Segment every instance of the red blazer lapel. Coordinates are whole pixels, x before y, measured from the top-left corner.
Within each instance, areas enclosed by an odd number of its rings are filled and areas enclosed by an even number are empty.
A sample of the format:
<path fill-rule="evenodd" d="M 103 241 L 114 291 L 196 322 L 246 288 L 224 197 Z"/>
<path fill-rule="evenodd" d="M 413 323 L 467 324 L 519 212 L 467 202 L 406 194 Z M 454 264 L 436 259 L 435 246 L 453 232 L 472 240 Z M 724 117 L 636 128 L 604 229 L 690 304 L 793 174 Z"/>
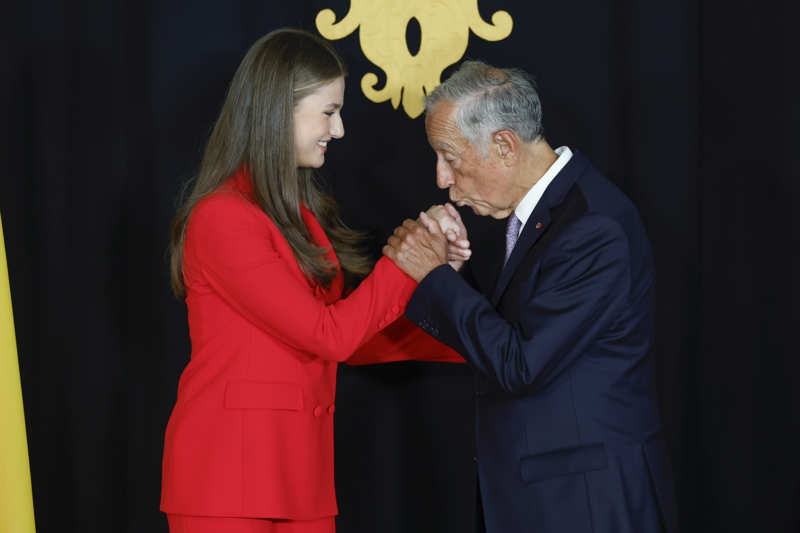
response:
<path fill-rule="evenodd" d="M 315 295 L 324 299 L 327 304 L 333 303 L 341 298 L 344 284 L 343 274 L 337 258 L 332 246 L 323 229 L 312 213 L 306 206 L 301 204 L 301 214 L 306 225 L 312 237 L 317 245 L 323 248 L 327 248 L 326 257 L 336 270 L 337 274 L 330 286 L 326 288 L 312 282 L 315 291 Z"/>

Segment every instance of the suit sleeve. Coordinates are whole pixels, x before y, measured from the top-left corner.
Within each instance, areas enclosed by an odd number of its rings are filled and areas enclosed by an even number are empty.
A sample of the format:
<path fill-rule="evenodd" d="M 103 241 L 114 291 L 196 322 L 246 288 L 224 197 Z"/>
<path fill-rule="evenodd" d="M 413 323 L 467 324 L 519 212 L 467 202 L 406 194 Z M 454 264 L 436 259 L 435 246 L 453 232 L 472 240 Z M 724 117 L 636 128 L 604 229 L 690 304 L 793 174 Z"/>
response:
<path fill-rule="evenodd" d="M 506 391 L 515 392 L 536 388 L 548 382 L 573 362 L 604 328 L 608 327 L 619 314 L 629 292 L 630 274 L 627 237 L 616 223 L 604 217 L 584 217 L 575 223 L 553 242 L 540 263 L 537 279 L 513 285 L 525 291 L 519 298 L 519 315 L 510 321 L 508 311 L 501 315 L 482 294 L 476 291 L 451 269 L 440 267 L 431 272 L 419 285 L 407 307 L 406 316 L 434 336 L 455 349 L 480 373 Z"/>
<path fill-rule="evenodd" d="M 219 194 L 194 208 L 188 227 L 184 252 L 184 274 L 186 279 L 199 272 L 203 280 L 229 305 L 261 330 L 298 349 L 328 360 L 343 361 L 375 333 L 401 316 L 417 283 L 387 258 L 382 258 L 367 278 L 347 297 L 328 305 L 315 296 L 314 289 L 306 282 L 298 278 L 275 248 L 274 241 L 283 237 L 269 220 L 233 194 Z"/>

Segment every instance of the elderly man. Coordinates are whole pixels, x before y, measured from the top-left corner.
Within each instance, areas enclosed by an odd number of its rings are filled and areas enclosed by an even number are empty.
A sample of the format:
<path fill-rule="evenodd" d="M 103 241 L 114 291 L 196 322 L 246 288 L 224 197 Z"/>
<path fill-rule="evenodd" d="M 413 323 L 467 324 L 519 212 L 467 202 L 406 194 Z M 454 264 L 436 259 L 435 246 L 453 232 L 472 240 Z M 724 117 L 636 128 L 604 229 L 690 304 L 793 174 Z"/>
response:
<path fill-rule="evenodd" d="M 597 172 L 581 154 L 566 147 L 552 149 L 542 135 L 541 106 L 532 79 L 520 70 L 495 68 L 479 62 L 467 62 L 428 97 L 425 131 L 436 156 L 437 186 L 449 189 L 450 200 L 481 215 L 508 219 L 505 254 L 498 252 L 493 272 L 455 272 L 461 265 L 457 247 L 450 246 L 435 219 L 445 228 L 457 224 L 458 238 L 467 235 L 453 206 L 435 208 L 398 228 L 383 251 L 420 284 L 407 307 L 406 317 L 439 340 L 455 349 L 473 367 L 476 377 L 476 434 L 479 526 L 489 533 L 538 532 L 544 533 L 676 531 L 671 479 L 656 397 L 652 351 L 654 282 L 651 249 L 637 210 L 617 188 Z"/>

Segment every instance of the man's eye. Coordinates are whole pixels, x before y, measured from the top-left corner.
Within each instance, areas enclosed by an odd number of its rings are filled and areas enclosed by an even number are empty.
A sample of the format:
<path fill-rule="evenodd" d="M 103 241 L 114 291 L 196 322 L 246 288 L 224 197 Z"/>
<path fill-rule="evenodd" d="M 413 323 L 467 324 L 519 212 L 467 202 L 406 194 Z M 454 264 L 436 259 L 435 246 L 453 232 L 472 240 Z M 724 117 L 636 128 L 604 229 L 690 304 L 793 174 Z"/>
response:
<path fill-rule="evenodd" d="M 335 113 L 332 111 L 327 111 L 323 113 L 328 116 L 329 116 L 329 117 L 333 115 Z"/>

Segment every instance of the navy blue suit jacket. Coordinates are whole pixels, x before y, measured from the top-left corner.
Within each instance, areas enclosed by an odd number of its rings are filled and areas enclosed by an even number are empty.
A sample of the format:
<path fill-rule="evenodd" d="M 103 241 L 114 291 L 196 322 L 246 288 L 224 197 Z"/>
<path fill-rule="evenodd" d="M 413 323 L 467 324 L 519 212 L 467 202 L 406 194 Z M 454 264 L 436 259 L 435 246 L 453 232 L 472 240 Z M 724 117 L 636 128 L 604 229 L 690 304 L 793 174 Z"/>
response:
<path fill-rule="evenodd" d="M 502 268 L 502 250 L 498 253 L 496 274 L 475 272 L 463 277 L 447 265 L 435 269 L 420 283 L 407 308 L 406 316 L 438 339 L 456 349 L 476 371 L 476 439 L 478 482 L 487 533 L 539 532 L 544 533 L 586 532 L 631 533 L 675 531 L 671 476 L 656 397 L 652 351 L 654 278 L 651 249 L 637 210 L 624 194 L 597 172 L 577 151 L 548 187 L 527 222 L 507 264 Z"/>

